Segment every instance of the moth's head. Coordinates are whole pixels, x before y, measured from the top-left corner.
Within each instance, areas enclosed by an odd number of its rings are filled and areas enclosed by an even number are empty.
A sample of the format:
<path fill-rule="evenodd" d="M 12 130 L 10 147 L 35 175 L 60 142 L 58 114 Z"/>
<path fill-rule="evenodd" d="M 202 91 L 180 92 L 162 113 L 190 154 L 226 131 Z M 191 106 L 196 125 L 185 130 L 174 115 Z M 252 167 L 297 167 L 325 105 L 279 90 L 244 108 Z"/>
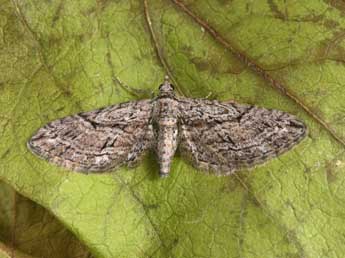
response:
<path fill-rule="evenodd" d="M 170 82 L 169 78 L 166 74 L 164 81 L 159 87 L 160 95 L 165 94 L 163 95 L 168 94 L 174 94 L 174 87 Z"/>

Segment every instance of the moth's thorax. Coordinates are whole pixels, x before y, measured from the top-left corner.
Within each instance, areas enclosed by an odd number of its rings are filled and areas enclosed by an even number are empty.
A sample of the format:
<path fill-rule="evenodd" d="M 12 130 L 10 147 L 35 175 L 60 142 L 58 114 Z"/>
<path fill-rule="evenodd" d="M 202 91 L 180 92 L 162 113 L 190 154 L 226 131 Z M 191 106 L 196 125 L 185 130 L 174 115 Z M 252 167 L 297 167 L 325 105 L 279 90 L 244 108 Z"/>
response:
<path fill-rule="evenodd" d="M 162 98 L 158 98 L 156 102 L 156 110 L 155 112 L 159 118 L 177 118 L 178 112 L 178 106 L 179 104 L 177 100 L 173 98 L 167 97 L 160 97 Z"/>
<path fill-rule="evenodd" d="M 155 107 L 155 122 L 157 126 L 157 141 L 156 150 L 159 162 L 160 168 L 160 175 L 164 176 L 168 174 L 170 170 L 170 165 L 176 150 L 178 144 L 177 140 L 178 132 L 178 101 L 172 98 L 158 98 Z"/>
<path fill-rule="evenodd" d="M 175 93 L 172 89 L 172 91 L 163 91 L 161 89 L 158 95 L 158 98 L 171 98 L 171 99 L 175 98 Z"/>

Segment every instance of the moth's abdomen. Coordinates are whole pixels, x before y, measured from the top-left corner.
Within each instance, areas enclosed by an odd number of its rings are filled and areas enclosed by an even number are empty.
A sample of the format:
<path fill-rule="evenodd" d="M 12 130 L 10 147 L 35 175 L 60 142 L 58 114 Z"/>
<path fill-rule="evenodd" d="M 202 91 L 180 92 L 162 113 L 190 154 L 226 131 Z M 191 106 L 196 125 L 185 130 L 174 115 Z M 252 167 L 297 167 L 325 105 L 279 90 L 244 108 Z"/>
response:
<path fill-rule="evenodd" d="M 178 133 L 177 120 L 176 118 L 164 118 L 159 121 L 158 139 L 157 146 L 157 154 L 159 162 L 160 168 L 160 176 L 167 176 L 170 170 L 171 163 L 175 153 L 177 146 L 177 137 Z"/>
<path fill-rule="evenodd" d="M 156 151 L 158 158 L 160 169 L 160 176 L 167 176 L 170 170 L 171 162 L 176 151 L 178 142 L 177 141 L 178 132 L 177 111 L 177 107 L 178 103 L 176 100 L 168 98 L 164 98 L 158 100 L 157 106 L 158 110 L 157 114 L 156 121 L 158 127 L 157 134 L 157 142 Z"/>

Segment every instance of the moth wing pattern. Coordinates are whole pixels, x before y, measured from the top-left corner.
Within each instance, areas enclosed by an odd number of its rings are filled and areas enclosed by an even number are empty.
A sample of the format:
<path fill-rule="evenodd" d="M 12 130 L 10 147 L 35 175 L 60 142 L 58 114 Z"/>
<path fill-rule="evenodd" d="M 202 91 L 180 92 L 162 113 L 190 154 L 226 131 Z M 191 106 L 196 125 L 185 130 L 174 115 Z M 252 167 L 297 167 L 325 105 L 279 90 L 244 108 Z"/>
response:
<path fill-rule="evenodd" d="M 84 112 L 53 121 L 38 130 L 38 132 L 28 141 L 28 147 L 37 155 L 51 162 L 75 171 L 90 171 L 99 172 L 113 169 L 126 164 L 130 166 L 134 166 L 144 154 L 146 150 L 152 147 L 154 139 L 152 125 L 150 124 L 152 105 L 152 100 L 142 100 L 123 103 L 103 108 L 88 112 Z"/>
<path fill-rule="evenodd" d="M 189 99 L 185 98 L 180 100 L 180 113 L 181 117 L 179 147 L 182 157 L 187 157 L 196 168 L 208 171 L 212 171 L 219 175 L 226 175 L 231 174 L 240 169 L 253 167 L 254 165 L 262 163 L 288 150 L 302 140 L 307 133 L 306 126 L 294 116 L 285 112 L 277 110 L 272 110 L 255 106 L 240 104 L 233 102 L 222 103 L 205 99 Z"/>

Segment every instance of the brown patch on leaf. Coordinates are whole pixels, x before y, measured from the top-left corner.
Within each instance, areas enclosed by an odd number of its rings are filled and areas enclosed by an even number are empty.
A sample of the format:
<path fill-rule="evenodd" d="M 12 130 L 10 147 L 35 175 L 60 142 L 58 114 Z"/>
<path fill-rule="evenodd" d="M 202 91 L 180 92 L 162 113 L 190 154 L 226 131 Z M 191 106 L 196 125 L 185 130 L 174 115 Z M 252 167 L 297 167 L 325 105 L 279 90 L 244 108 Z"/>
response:
<path fill-rule="evenodd" d="M 56 24 L 59 19 L 64 7 L 64 5 L 63 1 L 60 1 L 60 3 L 55 12 L 52 19 L 51 27 L 55 27 Z"/>
<path fill-rule="evenodd" d="M 27 255 L 25 257 L 47 257 L 61 258 L 68 257 L 89 258 L 93 257 L 86 247 L 76 238 L 74 234 L 67 229 L 47 210 L 38 204 L 21 195 L 4 182 L 0 181 L 0 187 L 3 194 L 7 194 L 8 198 L 0 204 L 0 210 L 8 213 L 10 221 L 5 221 L 5 225 L 1 225 L 1 242 L 12 249 L 13 253 L 17 250 Z M 11 257 L 24 257 L 13 254 Z"/>
<path fill-rule="evenodd" d="M 0 159 L 2 159 L 6 157 L 10 152 L 10 149 L 6 149 L 8 150 L 4 150 L 6 151 L 4 152 L 0 155 Z"/>
<path fill-rule="evenodd" d="M 161 206 L 158 204 L 143 204 L 144 209 L 147 210 L 157 209 Z"/>
<path fill-rule="evenodd" d="M 345 2 L 342 0 L 325 0 L 323 1 L 327 4 L 332 8 L 335 8 L 342 12 L 343 13 L 345 13 Z"/>
<path fill-rule="evenodd" d="M 331 123 L 338 126 L 345 126 L 345 110 L 343 109 L 341 110 L 337 110 L 337 114 L 336 112 L 332 117 L 332 121 Z"/>
<path fill-rule="evenodd" d="M 219 65 L 220 60 L 218 57 L 218 60 L 212 59 L 205 59 L 197 57 L 193 58 L 190 58 L 191 61 L 199 71 L 211 71 L 214 73 L 222 74 L 226 73 L 235 74 L 239 74 L 244 70 L 246 69 L 246 66 L 241 63 L 237 60 L 233 60 L 234 64 L 231 64 L 231 66 L 223 66 L 223 67 Z"/>
<path fill-rule="evenodd" d="M 260 208 L 264 205 L 262 203 L 258 201 L 260 198 L 259 196 L 255 196 L 255 198 L 251 193 L 249 196 L 248 194 L 248 199 L 250 200 L 253 205 L 259 208 Z"/>
<path fill-rule="evenodd" d="M 5 86 L 4 88 L 5 85 L 5 82 L 0 81 L 0 90 L 4 90 Z"/>
<path fill-rule="evenodd" d="M 337 21 L 329 19 L 324 19 L 322 24 L 328 29 L 333 29 L 339 26 L 339 23 Z"/>
<path fill-rule="evenodd" d="M 343 45 L 342 44 L 345 38 L 345 30 L 340 30 L 333 33 L 333 37 L 325 40 L 321 42 L 319 47 L 314 51 L 315 56 L 317 60 L 331 59 L 344 62 L 345 60 L 345 50 Z"/>
<path fill-rule="evenodd" d="M 270 0 L 267 1 L 267 2 L 275 18 L 277 18 L 283 20 L 287 20 L 287 14 L 281 11 L 275 2 L 276 1 Z"/>
<path fill-rule="evenodd" d="M 204 59 L 198 58 L 192 58 L 191 60 L 194 65 L 195 65 L 197 69 L 198 67 L 198 70 L 202 71 L 206 71 L 211 70 L 209 69 L 213 66 L 208 62 L 207 63 Z"/>
<path fill-rule="evenodd" d="M 325 168 L 327 179 L 328 183 L 332 183 L 332 182 L 336 181 L 337 178 L 335 170 L 335 163 L 334 165 L 333 161 L 327 161 Z"/>
<path fill-rule="evenodd" d="M 221 192 L 228 193 L 234 192 L 237 188 L 239 186 L 238 182 L 234 177 L 230 177 L 226 182 L 221 189 Z"/>
<path fill-rule="evenodd" d="M 324 17 L 323 15 L 316 15 L 313 13 L 308 15 L 307 15 L 299 19 L 298 20 L 298 21 L 303 22 L 307 22 L 318 23 L 323 21 Z"/>
<path fill-rule="evenodd" d="M 218 3 L 222 5 L 228 5 L 232 3 L 234 1 L 232 0 L 217 0 Z"/>
<path fill-rule="evenodd" d="M 97 0 L 96 2 L 98 7 L 102 10 L 104 10 L 107 6 L 113 2 L 114 1 L 108 0 Z"/>

